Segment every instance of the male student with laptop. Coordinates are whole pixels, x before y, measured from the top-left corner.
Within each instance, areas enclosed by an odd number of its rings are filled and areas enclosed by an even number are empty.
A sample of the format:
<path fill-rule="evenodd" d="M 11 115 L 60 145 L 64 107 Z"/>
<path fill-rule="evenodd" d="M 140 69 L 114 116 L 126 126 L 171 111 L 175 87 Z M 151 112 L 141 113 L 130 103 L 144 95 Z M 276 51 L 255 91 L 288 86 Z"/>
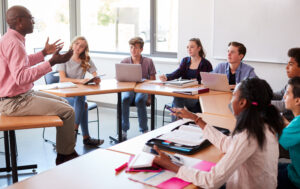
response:
<path fill-rule="evenodd" d="M 122 92 L 122 131 L 123 129 L 122 139 L 125 140 L 127 139 L 127 132 L 129 129 L 130 125 L 129 121 L 129 117 L 130 105 L 134 102 L 137 109 L 139 124 L 140 130 L 143 134 L 148 131 L 147 118 L 147 114 L 146 105 L 150 105 L 151 100 L 150 95 L 142 93 L 137 93 L 130 91 L 132 92 Z M 155 80 L 157 78 L 155 77 L 156 71 L 152 59 L 142 56 L 141 54 L 143 50 L 144 42 L 142 38 L 138 37 L 135 37 L 129 40 L 130 52 L 131 56 L 121 61 L 121 63 L 132 64 L 140 64 L 142 68 L 142 78 L 145 79 Z M 134 73 L 127 73 L 130 74 L 136 74 Z"/>
<path fill-rule="evenodd" d="M 217 73 L 226 74 L 230 85 L 234 85 L 238 83 L 247 78 L 250 78 L 257 77 L 254 71 L 254 68 L 242 62 L 242 61 L 245 56 L 246 52 L 246 48 L 242 43 L 236 42 L 230 42 L 228 45 L 228 51 L 227 60 L 228 62 L 218 64 L 212 72 L 213 73 Z"/>

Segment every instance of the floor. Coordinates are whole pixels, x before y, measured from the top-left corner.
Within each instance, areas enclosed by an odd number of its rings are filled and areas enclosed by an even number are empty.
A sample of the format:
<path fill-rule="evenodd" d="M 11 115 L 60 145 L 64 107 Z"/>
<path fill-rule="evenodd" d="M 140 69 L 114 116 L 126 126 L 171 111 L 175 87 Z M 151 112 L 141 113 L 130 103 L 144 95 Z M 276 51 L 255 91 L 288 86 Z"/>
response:
<path fill-rule="evenodd" d="M 52 145 L 46 142 L 42 139 L 42 135 L 43 129 L 32 129 L 28 130 L 21 130 L 16 132 L 17 141 L 18 161 L 18 165 L 34 164 L 38 164 L 37 173 L 40 173 L 49 169 L 55 167 L 55 163 L 56 153 L 53 149 Z M 116 136 L 117 125 L 116 116 L 116 110 L 108 108 L 99 108 L 100 122 L 100 138 L 105 140 L 104 144 L 99 147 L 104 149 L 114 145 L 110 143 L 108 136 Z M 82 136 L 78 135 L 76 147 L 76 151 L 81 155 L 89 152 L 98 148 L 87 147 L 83 145 L 82 140 Z M 131 128 L 128 132 L 128 138 L 131 138 L 140 134 L 138 127 L 138 120 L 134 118 L 130 118 Z M 0 175 L 0 188 L 4 188 L 12 183 L 11 173 L 2 172 Z M 5 166 L 5 160 L 3 152 L 4 150 L 4 144 L 3 139 L 0 139 L 0 168 Z M 19 181 L 30 177 L 35 174 L 30 170 L 19 171 Z M 46 138 L 53 140 L 55 140 L 56 133 L 55 128 L 46 128 Z M 97 127 L 95 122 L 90 124 L 90 136 L 97 138 Z M 90 120 L 96 119 L 96 111 L 89 111 Z M 162 117 L 157 115 L 157 127 L 160 127 L 162 124 Z M 3 136 L 3 132 L 0 132 L 0 138 Z M 131 115 L 136 115 L 136 113 L 132 111 Z M 150 120 L 148 120 L 148 125 L 150 129 Z"/>

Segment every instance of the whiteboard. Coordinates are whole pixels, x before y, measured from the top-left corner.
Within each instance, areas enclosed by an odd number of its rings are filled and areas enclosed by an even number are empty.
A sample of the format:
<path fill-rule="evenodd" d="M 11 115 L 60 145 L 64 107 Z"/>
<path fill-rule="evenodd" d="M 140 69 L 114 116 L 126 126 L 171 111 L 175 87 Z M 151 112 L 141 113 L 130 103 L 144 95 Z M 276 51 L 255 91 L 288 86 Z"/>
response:
<path fill-rule="evenodd" d="M 242 43 L 247 47 L 247 52 L 244 60 L 261 62 L 286 63 L 288 59 L 287 50 L 293 47 L 300 47 L 300 0 L 214 0 L 214 21 L 213 56 L 217 59 L 226 59 L 227 55 L 227 46 L 230 41 L 237 41 Z"/>

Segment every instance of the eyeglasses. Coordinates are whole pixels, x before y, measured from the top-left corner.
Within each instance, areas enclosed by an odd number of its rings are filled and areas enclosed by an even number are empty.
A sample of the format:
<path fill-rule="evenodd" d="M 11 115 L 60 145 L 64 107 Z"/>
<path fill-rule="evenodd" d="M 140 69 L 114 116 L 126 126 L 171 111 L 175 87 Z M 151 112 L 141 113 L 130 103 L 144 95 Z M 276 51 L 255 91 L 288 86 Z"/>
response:
<path fill-rule="evenodd" d="M 19 16 L 17 17 L 25 18 L 29 19 L 34 22 L 35 20 L 35 18 L 31 16 Z"/>

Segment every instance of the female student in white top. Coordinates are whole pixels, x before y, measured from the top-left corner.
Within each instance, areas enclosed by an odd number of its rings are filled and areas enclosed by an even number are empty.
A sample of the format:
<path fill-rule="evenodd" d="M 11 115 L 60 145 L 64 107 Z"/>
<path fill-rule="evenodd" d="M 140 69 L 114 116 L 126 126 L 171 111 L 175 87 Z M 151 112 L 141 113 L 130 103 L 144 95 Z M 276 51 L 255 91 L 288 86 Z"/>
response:
<path fill-rule="evenodd" d="M 277 169 L 279 152 L 278 151 L 278 141 L 277 134 L 280 134 L 283 127 L 283 121 L 279 113 L 275 107 L 271 105 L 271 101 L 273 94 L 272 90 L 266 81 L 256 78 L 251 79 L 246 79 L 236 86 L 230 105 L 237 120 L 236 127 L 230 136 L 226 136 L 204 121 L 196 115 L 184 109 L 174 108 L 176 116 L 193 119 L 197 125 L 203 129 L 203 134 L 211 143 L 222 151 L 224 155 L 220 161 L 208 172 L 200 171 L 189 167 L 183 166 L 179 167 L 170 161 L 169 157 L 155 147 L 159 154 L 155 159 L 155 163 L 172 171 L 177 172 L 177 177 L 190 182 L 198 186 L 205 188 L 218 188 L 225 184 L 227 189 L 255 189 L 275 189 L 277 185 Z"/>
<path fill-rule="evenodd" d="M 69 61 L 63 64 L 61 64 L 56 68 L 59 72 L 60 78 L 60 82 L 72 82 L 78 84 L 82 84 L 88 81 L 90 79 L 84 79 L 85 75 L 87 71 L 93 75 L 94 77 L 98 75 L 96 71 L 98 71 L 94 64 L 90 58 L 89 54 L 89 50 L 87 41 L 84 37 L 80 36 L 75 38 L 72 42 L 70 48 L 74 49 L 73 50 L 73 55 Z M 79 124 L 81 125 L 81 127 L 83 138 L 83 144 L 88 145 L 97 146 L 103 144 L 104 140 L 100 140 L 91 138 L 89 134 L 88 125 L 88 113 L 86 100 L 86 96 L 79 96 L 75 97 L 70 97 L 66 98 L 70 104 L 74 107 L 75 113 L 75 137 L 77 136 Z M 96 84 L 100 84 L 100 79 L 93 79 Z"/>

